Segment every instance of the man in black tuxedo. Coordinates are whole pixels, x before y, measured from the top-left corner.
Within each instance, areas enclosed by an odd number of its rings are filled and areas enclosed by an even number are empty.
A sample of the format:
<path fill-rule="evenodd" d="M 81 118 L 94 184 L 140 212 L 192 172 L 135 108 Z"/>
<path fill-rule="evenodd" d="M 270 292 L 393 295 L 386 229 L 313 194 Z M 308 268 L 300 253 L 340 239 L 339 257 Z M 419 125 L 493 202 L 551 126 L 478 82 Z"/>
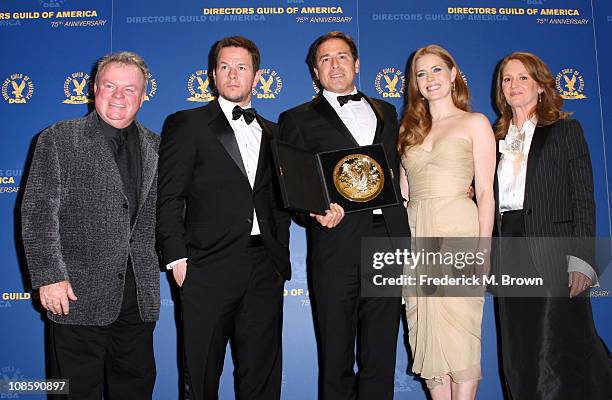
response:
<path fill-rule="evenodd" d="M 316 222 L 306 216 L 300 218 L 306 223 L 309 234 L 312 290 L 319 345 L 320 387 L 321 399 L 393 399 L 396 347 L 401 305 L 400 298 L 372 298 L 360 297 L 360 246 L 362 237 L 406 237 L 410 235 L 405 207 L 398 205 L 378 210 L 357 212 L 344 216 L 342 208 L 334 203 L 324 216 L 315 216 Z M 383 145 L 392 168 L 397 172 L 400 165 L 396 147 L 398 131 L 397 114 L 393 105 L 368 97 L 356 90 L 354 80 L 360 68 L 356 45 L 350 37 L 340 32 L 330 32 L 317 39 L 310 48 L 308 62 L 323 91 L 311 101 L 283 113 L 280 117 L 281 139 L 313 152 L 329 151 L 379 143 Z M 355 345 L 357 349 L 358 375 L 354 373 Z M 392 180 L 398 185 L 397 173 Z"/>
<path fill-rule="evenodd" d="M 216 399 L 227 343 L 230 339 L 234 357 L 237 399 L 280 399 L 283 284 L 290 276 L 288 243 L 289 237 L 289 215 L 278 208 L 269 143 L 276 131 L 276 126 L 260 117 L 251 106 L 251 91 L 259 80 L 259 51 L 253 42 L 243 37 L 227 37 L 216 43 L 212 55 L 213 79 L 219 97 L 204 107 L 178 112 L 168 117 L 163 130 L 160 151 L 157 233 L 164 262 L 171 269 L 176 282 L 181 288 L 183 330 L 191 399 Z"/>

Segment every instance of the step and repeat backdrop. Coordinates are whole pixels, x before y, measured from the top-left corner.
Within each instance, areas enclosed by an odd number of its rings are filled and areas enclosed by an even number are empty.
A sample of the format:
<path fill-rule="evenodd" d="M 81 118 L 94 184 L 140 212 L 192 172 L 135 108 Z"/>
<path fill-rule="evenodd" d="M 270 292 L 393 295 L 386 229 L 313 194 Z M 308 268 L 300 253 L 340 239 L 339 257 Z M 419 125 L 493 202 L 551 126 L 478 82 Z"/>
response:
<path fill-rule="evenodd" d="M 612 54 L 609 43 L 612 38 L 612 4 L 606 0 L 461 0 L 376 0 L 277 0 L 273 1 L 189 0 L 170 2 L 158 0 L 7 0 L 0 2 L 0 35 L 3 44 L 0 66 L 0 256 L 2 275 L 0 282 L 0 378 L 41 378 L 45 376 L 45 325 L 28 282 L 20 248 L 17 208 L 24 168 L 36 134 L 56 121 L 84 116 L 93 105 L 90 78 L 95 61 L 109 51 L 132 50 L 143 56 L 150 67 L 147 97 L 137 119 L 158 133 L 167 115 L 177 110 L 201 106 L 213 98 L 207 75 L 207 56 L 214 41 L 229 35 L 243 35 L 257 42 L 262 54 L 262 79 L 254 91 L 253 105 L 263 115 L 274 121 L 282 111 L 311 99 L 317 93 L 305 62 L 308 47 L 317 36 L 332 30 L 346 31 L 358 41 L 361 63 L 358 87 L 367 94 L 391 102 L 402 113 L 408 57 L 418 48 L 434 42 L 448 49 L 455 57 L 472 93 L 472 108 L 496 120 L 491 96 L 494 67 L 508 53 L 519 50 L 534 52 L 550 66 L 566 108 L 583 124 L 594 168 L 598 236 L 610 238 L 609 176 L 612 126 Z M 283 399 L 316 399 L 317 383 L 316 349 L 305 267 L 306 243 L 302 229 L 293 225 L 291 243 L 293 279 L 285 285 Z M 174 296 L 167 277 L 162 276 L 162 313 L 154 335 L 158 374 L 155 392 L 155 399 L 177 399 L 179 395 L 179 364 Z M 492 298 L 487 298 L 483 324 L 482 360 L 484 376 L 478 396 L 481 400 L 502 398 Z M 403 332 L 399 334 L 395 384 L 396 399 L 426 399 L 421 383 L 408 373 L 410 369 Z M 600 335 L 610 345 L 612 340 L 610 285 L 591 290 L 595 319 Z M 233 398 L 231 359 L 228 355 L 222 380 L 221 399 Z"/>

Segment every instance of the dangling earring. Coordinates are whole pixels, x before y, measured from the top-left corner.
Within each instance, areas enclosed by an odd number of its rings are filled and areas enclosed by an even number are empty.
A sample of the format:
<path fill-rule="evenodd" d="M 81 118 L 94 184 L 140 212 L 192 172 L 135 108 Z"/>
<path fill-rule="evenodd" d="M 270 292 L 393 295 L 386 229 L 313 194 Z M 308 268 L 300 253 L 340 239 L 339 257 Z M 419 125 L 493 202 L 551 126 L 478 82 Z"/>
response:
<path fill-rule="evenodd" d="M 451 91 L 455 91 L 455 81 L 452 81 L 451 84 Z"/>
<path fill-rule="evenodd" d="M 543 93 L 539 92 L 538 95 L 538 103 L 541 103 L 541 94 Z"/>

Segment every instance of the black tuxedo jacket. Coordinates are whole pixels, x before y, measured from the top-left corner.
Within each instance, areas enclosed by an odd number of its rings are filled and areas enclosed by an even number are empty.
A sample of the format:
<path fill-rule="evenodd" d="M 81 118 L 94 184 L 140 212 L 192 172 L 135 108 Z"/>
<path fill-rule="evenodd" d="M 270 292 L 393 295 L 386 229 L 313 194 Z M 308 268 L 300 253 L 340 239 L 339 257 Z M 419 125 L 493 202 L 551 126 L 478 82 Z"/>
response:
<path fill-rule="evenodd" d="M 231 264 L 243 258 L 252 227 L 253 208 L 255 208 L 263 242 L 279 274 L 290 279 L 290 269 L 288 245 L 289 237 L 289 214 L 279 209 L 278 192 L 271 164 L 270 140 L 277 134 L 276 125 L 258 116 L 257 121 L 262 128 L 262 137 L 254 188 L 250 186 L 234 133 L 218 102 L 214 101 L 205 106 L 178 112 L 169 116 L 164 125 L 160 150 L 157 235 L 163 261 L 166 264 L 181 258 L 188 258 L 191 266 L 202 267 L 212 264 Z"/>
<path fill-rule="evenodd" d="M 319 95 L 311 101 L 284 112 L 279 118 L 280 136 L 282 140 L 312 152 L 323 152 L 360 146 L 330 104 L 323 96 Z M 311 254 L 313 261 L 323 263 L 327 261 L 333 262 L 333 258 L 347 256 L 343 249 L 359 252 L 363 232 L 368 232 L 372 225 L 372 210 L 347 214 L 337 227 L 330 229 L 322 227 L 312 218 L 306 216 L 301 219 L 309 229 L 312 243 Z M 384 147 L 391 167 L 395 172 L 393 180 L 399 194 L 399 158 L 396 148 L 398 133 L 397 113 L 394 106 L 386 102 L 364 96 L 371 106 L 377 118 L 377 124 L 374 143 L 381 143 Z M 382 208 L 388 232 L 391 237 L 406 237 L 410 235 L 407 219 L 406 209 L 401 205 Z M 405 240 L 394 241 L 394 245 L 398 247 L 405 245 Z"/>
<path fill-rule="evenodd" d="M 523 209 L 526 234 L 532 259 L 537 270 L 547 282 L 567 288 L 567 255 L 573 255 L 587 262 L 595 269 L 594 241 L 595 231 L 595 209 L 592 167 L 588 148 L 580 122 L 572 119 L 562 119 L 551 125 L 536 127 L 528 156 Z M 501 236 L 501 216 L 498 210 L 496 216 L 497 235 Z M 495 203 L 499 205 L 499 187 L 495 176 Z M 564 238 L 555 241 L 548 238 Z"/>

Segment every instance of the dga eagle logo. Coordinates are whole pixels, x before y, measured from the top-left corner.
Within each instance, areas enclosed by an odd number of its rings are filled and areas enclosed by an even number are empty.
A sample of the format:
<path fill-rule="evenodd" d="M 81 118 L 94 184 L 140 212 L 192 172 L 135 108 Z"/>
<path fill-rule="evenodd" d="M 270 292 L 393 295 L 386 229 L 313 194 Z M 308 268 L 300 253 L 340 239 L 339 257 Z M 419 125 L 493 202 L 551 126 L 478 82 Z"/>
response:
<path fill-rule="evenodd" d="M 319 94 L 320 90 L 320 88 L 315 80 L 312 80 L 312 86 L 315 92 L 315 94 Z"/>
<path fill-rule="evenodd" d="M 40 3 L 42 7 L 47 8 L 58 8 L 62 6 L 65 2 L 65 0 L 39 0 L 39 4 Z"/>
<path fill-rule="evenodd" d="M 408 375 L 407 362 L 408 361 L 400 359 L 401 360 L 397 360 L 397 364 L 395 369 L 394 390 L 395 393 L 401 393 L 414 392 L 421 391 L 421 384 L 414 379 L 411 375 Z"/>
<path fill-rule="evenodd" d="M 312 99 L 313 99 L 319 95 L 321 90 L 316 81 L 314 80 L 312 80 L 312 86 L 315 93 L 316 94 L 312 95 Z"/>
<path fill-rule="evenodd" d="M 4 380 L 9 380 L 22 379 L 25 377 L 22 370 L 21 369 L 14 366 L 5 366 L 0 369 L 0 377 Z"/>
<path fill-rule="evenodd" d="M 557 90 L 563 99 L 584 99 L 587 97 L 583 94 L 584 88 L 584 79 L 580 72 L 571 68 L 566 68 L 557 74 L 555 81 Z"/>
<path fill-rule="evenodd" d="M 252 93 L 256 98 L 261 99 L 275 99 L 280 92 L 282 88 L 282 79 L 275 70 L 267 69 L 262 69 L 261 72 L 258 85 L 253 89 Z"/>
<path fill-rule="evenodd" d="M 296 286 L 302 286 L 307 283 L 306 266 L 305 260 L 306 256 L 303 254 L 295 254 L 295 256 L 292 255 L 291 260 L 292 265 L 294 268 L 292 271 L 292 278 L 291 283 Z"/>
<path fill-rule="evenodd" d="M 25 104 L 29 100 L 30 100 L 34 92 L 34 84 L 29 76 L 18 73 L 16 73 L 5 79 L 1 88 L 1 92 L 4 99 L 6 101 L 10 104 Z"/>
<path fill-rule="evenodd" d="M 402 71 L 393 67 L 387 67 L 378 72 L 375 78 L 375 90 L 384 98 L 401 98 L 404 89 L 405 77 Z"/>
<path fill-rule="evenodd" d="M 74 72 L 65 79 L 64 84 L 64 94 L 66 98 L 63 102 L 65 104 L 83 104 L 92 103 L 93 101 L 90 90 L 90 76 L 83 72 Z"/>
<path fill-rule="evenodd" d="M 155 95 L 157 91 L 157 82 L 156 80 L 151 73 L 148 73 L 147 82 L 147 86 L 146 84 L 147 89 L 147 93 L 145 95 L 145 101 L 150 101 Z"/>
<path fill-rule="evenodd" d="M 187 98 L 188 101 L 197 102 L 209 102 L 215 99 L 215 97 L 210 88 L 210 83 L 207 70 L 199 70 L 192 74 L 191 74 L 188 80 L 188 90 L 191 96 Z"/>
<path fill-rule="evenodd" d="M 468 85 L 468 81 L 467 76 L 463 73 L 465 72 L 459 71 L 459 73 L 461 76 L 463 80 L 466 85 L 467 87 Z"/>
<path fill-rule="evenodd" d="M 19 394 L 15 393 L 7 392 L 7 381 L 18 381 L 26 379 L 24 374 L 22 370 L 14 366 L 6 366 L 1 368 L 0 369 L 0 381 L 4 382 L 1 398 L 5 398 L 16 399 L 20 398 Z M 2 303 L 6 303 L 11 304 L 7 301 L 2 301 Z"/>

